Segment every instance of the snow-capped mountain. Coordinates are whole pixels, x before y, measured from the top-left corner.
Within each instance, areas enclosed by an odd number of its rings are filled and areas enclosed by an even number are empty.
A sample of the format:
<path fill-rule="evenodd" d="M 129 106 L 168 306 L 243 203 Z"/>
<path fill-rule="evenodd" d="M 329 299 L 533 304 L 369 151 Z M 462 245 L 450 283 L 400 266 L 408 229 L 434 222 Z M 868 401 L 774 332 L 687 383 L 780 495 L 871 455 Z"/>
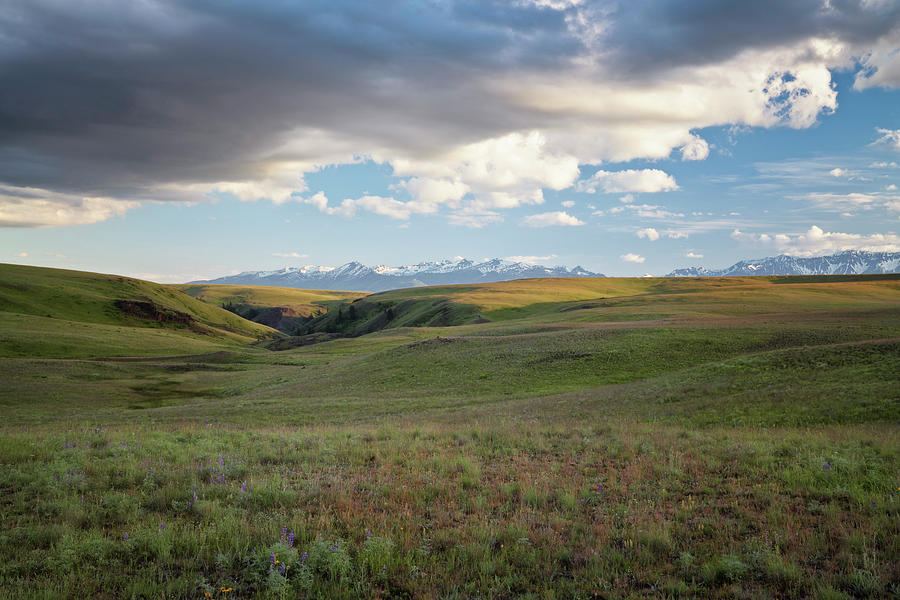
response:
<path fill-rule="evenodd" d="M 205 281 L 195 281 L 190 283 L 202 283 L 273 286 L 309 289 L 368 291 L 373 292 L 419 286 L 494 282 L 516 279 L 544 277 L 603 277 L 604 275 L 588 271 L 579 266 L 569 269 L 563 266 L 547 267 L 539 265 L 498 259 L 493 259 L 478 263 L 467 259 L 459 258 L 450 260 L 424 262 L 394 267 L 382 265 L 370 267 L 354 261 L 336 268 L 319 266 L 289 267 L 273 271 L 252 271 Z"/>
<path fill-rule="evenodd" d="M 704 277 L 756 275 L 761 276 L 788 275 L 832 275 L 900 273 L 900 252 L 880 252 L 846 251 L 834 255 L 804 258 L 784 255 L 754 260 L 741 261 L 725 269 L 712 270 L 701 267 L 693 267 L 677 269 L 668 274 L 669 277 Z"/>

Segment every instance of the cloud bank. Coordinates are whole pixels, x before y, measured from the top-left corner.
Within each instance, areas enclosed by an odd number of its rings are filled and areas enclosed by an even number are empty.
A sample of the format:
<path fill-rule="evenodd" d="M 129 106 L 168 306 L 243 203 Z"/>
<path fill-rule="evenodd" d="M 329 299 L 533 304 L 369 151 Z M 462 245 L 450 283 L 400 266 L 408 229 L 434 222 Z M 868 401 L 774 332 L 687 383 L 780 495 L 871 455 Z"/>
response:
<path fill-rule="evenodd" d="M 552 0 L 516 2 L 451 0 L 443 3 L 311 0 L 298 5 L 270 0 L 222 3 L 158 0 L 130 3 L 11 0 L 0 13 L 0 136 L 0 226 L 50 226 L 93 222 L 119 215 L 145 201 L 201 202 L 224 193 L 245 201 L 306 201 L 305 174 L 325 166 L 369 159 L 392 166 L 402 192 L 394 198 L 364 196 L 347 205 L 310 202 L 337 217 L 362 209 L 403 221 L 413 215 L 442 214 L 453 224 L 480 226 L 501 220 L 503 210 L 543 203 L 543 189 L 562 190 L 577 183 L 580 166 L 642 158 L 704 160 L 710 147 L 695 131 L 717 125 L 808 128 L 838 106 L 830 71 L 859 65 L 856 88 L 899 86 L 900 7 L 895 2 L 802 0 L 743 3 L 655 0 L 642 4 Z M 601 169 L 585 185 L 606 192 L 676 189 L 674 181 L 661 170 L 615 172 Z M 885 129 L 885 144 L 897 142 Z"/>

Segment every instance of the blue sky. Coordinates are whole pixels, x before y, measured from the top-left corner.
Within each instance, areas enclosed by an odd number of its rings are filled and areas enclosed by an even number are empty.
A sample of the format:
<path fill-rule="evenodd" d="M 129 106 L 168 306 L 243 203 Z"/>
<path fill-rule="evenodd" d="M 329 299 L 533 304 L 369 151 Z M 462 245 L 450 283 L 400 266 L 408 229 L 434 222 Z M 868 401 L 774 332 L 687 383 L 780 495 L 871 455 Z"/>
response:
<path fill-rule="evenodd" d="M 184 281 L 239 272 L 311 264 L 335 266 L 351 260 L 393 265 L 448 258 L 516 257 L 541 264 L 579 265 L 611 276 L 661 274 L 689 264 L 721 268 L 741 259 L 780 254 L 821 255 L 848 249 L 900 251 L 900 7 L 894 2 L 777 2 L 738 8 L 723 2 L 655 2 L 646 12 L 613 2 L 525 0 L 518 2 L 397 2 L 388 9 L 357 2 L 311 2 L 300 9 L 269 2 L 218 4 L 155 1 L 112 8 L 98 2 L 78 11 L 52 2 L 14 2 L 0 9 L 0 86 L 13 92 L 0 97 L 0 261 L 119 273 L 163 281 Z"/>

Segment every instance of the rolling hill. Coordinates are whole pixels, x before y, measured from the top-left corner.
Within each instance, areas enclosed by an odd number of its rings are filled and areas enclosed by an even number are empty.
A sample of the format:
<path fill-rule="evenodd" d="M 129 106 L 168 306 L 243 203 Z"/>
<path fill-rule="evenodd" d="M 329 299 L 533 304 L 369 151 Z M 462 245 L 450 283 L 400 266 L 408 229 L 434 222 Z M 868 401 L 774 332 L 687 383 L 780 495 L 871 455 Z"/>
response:
<path fill-rule="evenodd" d="M 900 275 L 809 277 L 743 277 L 691 279 L 685 278 L 571 278 L 533 279 L 473 285 L 441 286 L 395 290 L 366 296 L 340 306 L 310 321 L 301 329 L 301 333 L 334 333 L 358 335 L 396 327 L 448 326 L 501 321 L 529 317 L 545 321 L 601 321 L 712 317 L 782 311 L 786 312 L 832 310 L 867 302 L 886 307 L 895 305 L 900 283 Z"/>
<path fill-rule="evenodd" d="M 176 289 L 155 283 L 113 275 L 16 265 L 2 264 L 0 268 L 0 356 L 104 356 L 184 354 L 209 351 L 224 346 L 244 345 L 262 339 L 278 337 L 279 333 L 271 328 L 248 321 L 217 306 L 195 299 Z"/>

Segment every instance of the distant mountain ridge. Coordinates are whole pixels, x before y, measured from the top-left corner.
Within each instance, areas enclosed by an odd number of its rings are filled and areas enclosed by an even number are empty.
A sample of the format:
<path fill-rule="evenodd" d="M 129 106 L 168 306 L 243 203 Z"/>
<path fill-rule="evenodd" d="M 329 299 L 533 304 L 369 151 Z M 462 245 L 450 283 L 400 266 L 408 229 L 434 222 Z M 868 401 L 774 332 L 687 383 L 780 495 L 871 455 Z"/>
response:
<path fill-rule="evenodd" d="M 669 273 L 666 277 L 709 277 L 734 276 L 823 275 L 879 274 L 900 272 L 900 252 L 882 252 L 847 251 L 826 256 L 802 258 L 785 255 L 752 260 L 741 261 L 725 269 L 711 270 L 704 267 L 692 267 L 677 269 Z"/>
<path fill-rule="evenodd" d="M 356 261 L 350 262 L 336 268 L 320 266 L 288 267 L 273 271 L 251 271 L 204 281 L 195 281 L 189 283 L 255 285 L 328 290 L 349 290 L 375 292 L 422 286 L 497 282 L 525 278 L 554 277 L 605 277 L 577 266 L 570 270 L 563 266 L 546 267 L 539 265 L 496 258 L 481 262 L 476 262 L 466 259 L 421 262 L 417 264 L 392 267 L 381 265 L 370 267 Z"/>

